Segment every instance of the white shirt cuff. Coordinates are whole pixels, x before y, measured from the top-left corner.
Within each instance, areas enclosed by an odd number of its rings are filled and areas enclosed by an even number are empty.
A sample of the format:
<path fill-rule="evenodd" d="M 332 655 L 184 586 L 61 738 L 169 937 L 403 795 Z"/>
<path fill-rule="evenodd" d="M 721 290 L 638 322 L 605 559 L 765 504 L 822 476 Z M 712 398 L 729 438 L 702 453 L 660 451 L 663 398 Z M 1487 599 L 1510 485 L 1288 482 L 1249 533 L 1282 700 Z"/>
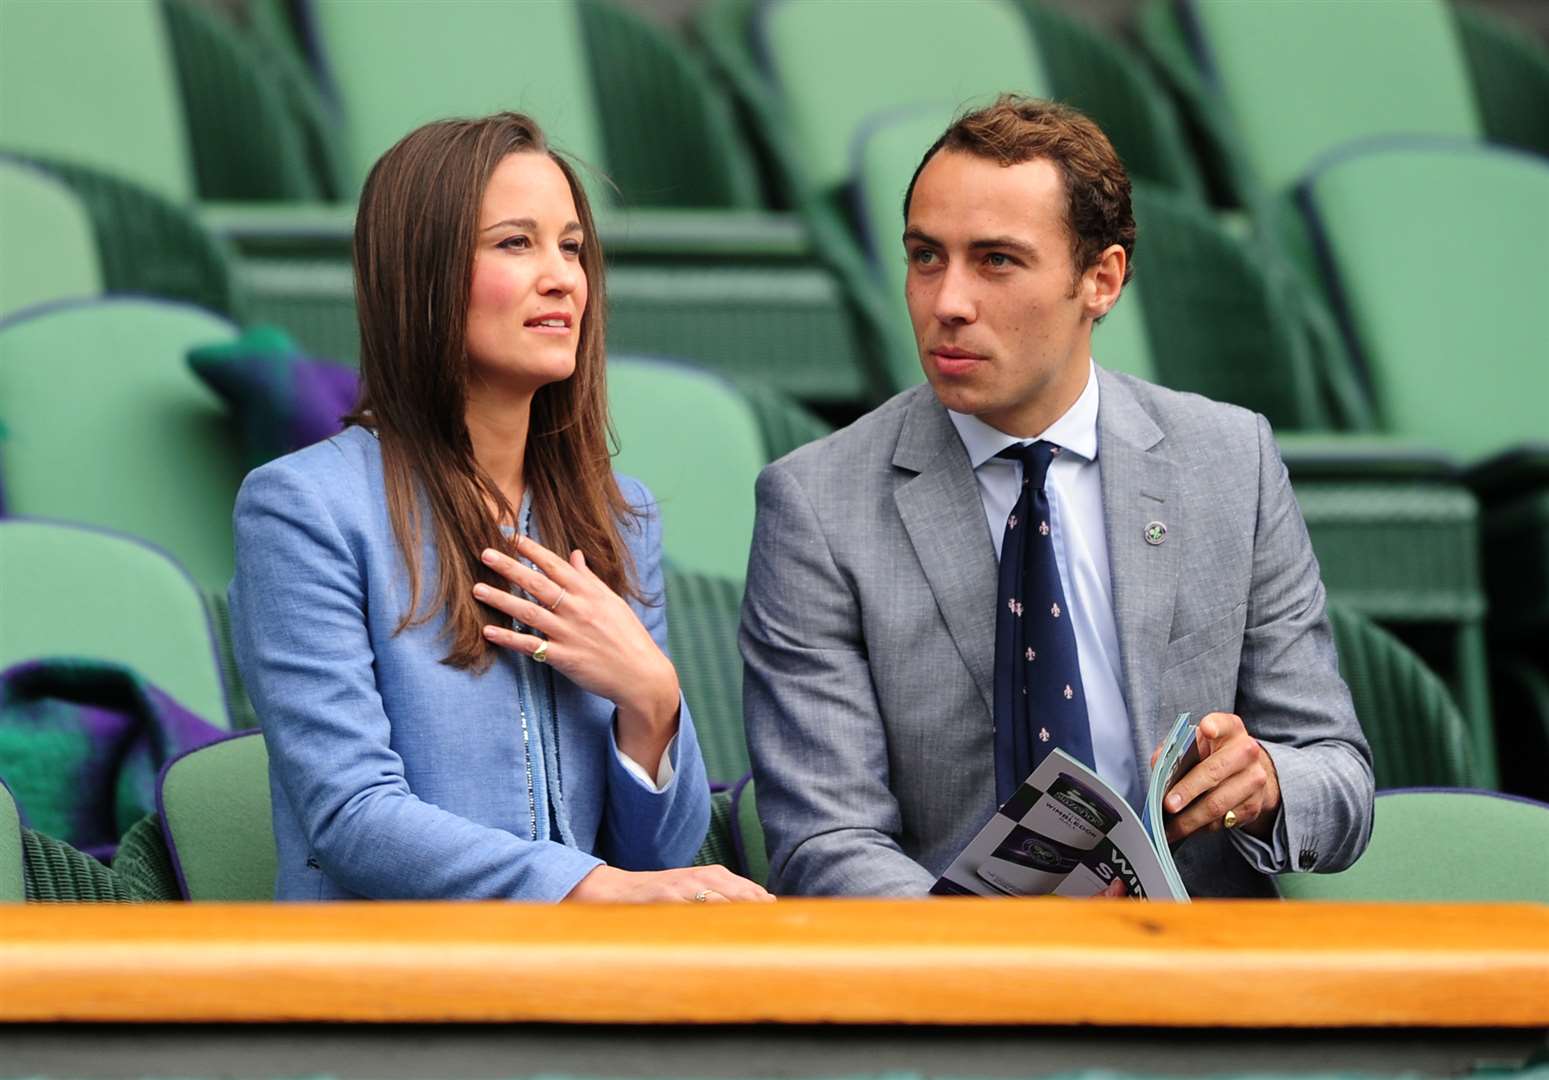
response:
<path fill-rule="evenodd" d="M 662 753 L 654 782 L 641 765 L 623 752 L 615 748 L 616 755 L 621 765 L 645 786 L 659 793 L 665 790 L 674 778 L 675 772 L 673 764 L 674 751 L 680 733 L 675 733 Z"/>

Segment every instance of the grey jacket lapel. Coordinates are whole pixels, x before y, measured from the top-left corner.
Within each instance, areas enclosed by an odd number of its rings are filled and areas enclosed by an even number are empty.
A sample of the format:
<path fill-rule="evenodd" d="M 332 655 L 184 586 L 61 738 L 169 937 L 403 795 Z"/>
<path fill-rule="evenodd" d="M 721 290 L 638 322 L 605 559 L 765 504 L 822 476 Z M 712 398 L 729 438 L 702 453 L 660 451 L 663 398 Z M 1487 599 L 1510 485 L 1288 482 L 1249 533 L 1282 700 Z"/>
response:
<path fill-rule="evenodd" d="M 998 570 L 977 484 L 964 447 L 940 403 L 928 386 L 921 386 L 906 413 L 893 459 L 894 466 L 918 474 L 900 484 L 894 495 L 899 514 L 956 648 L 978 687 L 988 711 L 993 712 L 993 660 Z"/>
<path fill-rule="evenodd" d="M 1116 625 L 1120 647 L 1126 703 L 1135 735 L 1137 758 L 1144 775 L 1149 756 L 1172 718 L 1157 717 L 1162 659 L 1169 637 L 1182 548 L 1188 539 L 1180 501 L 1175 496 L 1175 466 L 1165 455 L 1164 434 L 1122 381 L 1099 367 L 1098 450 Z M 1166 525 L 1166 540 L 1159 544 L 1147 543 L 1145 530 L 1152 521 Z"/>

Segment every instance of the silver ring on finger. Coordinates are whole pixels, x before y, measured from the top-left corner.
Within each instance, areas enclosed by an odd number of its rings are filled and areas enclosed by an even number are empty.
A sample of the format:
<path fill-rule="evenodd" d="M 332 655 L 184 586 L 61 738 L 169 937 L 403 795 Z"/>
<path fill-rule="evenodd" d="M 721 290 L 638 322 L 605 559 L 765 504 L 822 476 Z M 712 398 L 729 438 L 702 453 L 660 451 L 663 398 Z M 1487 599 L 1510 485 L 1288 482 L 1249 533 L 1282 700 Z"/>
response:
<path fill-rule="evenodd" d="M 693 902 L 700 903 L 708 902 L 709 898 L 712 894 L 714 890 L 703 889 L 695 893 L 692 898 Z"/>
<path fill-rule="evenodd" d="M 561 587 L 559 594 L 551 604 L 547 606 L 547 610 L 551 613 L 556 611 L 567 596 L 567 590 Z"/>

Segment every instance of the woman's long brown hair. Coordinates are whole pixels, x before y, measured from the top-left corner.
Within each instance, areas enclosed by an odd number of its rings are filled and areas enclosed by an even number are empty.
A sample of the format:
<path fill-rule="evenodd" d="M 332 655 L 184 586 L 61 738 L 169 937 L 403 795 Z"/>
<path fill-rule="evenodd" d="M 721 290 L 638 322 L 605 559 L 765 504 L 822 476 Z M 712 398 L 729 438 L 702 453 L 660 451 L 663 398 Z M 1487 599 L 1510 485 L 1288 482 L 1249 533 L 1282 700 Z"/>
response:
<path fill-rule="evenodd" d="M 361 399 L 346 421 L 373 429 L 380 439 L 390 520 L 408 572 L 411 599 L 396 632 L 445 613 L 449 651 L 443 663 L 483 671 L 498 650 L 482 636 L 483 625 L 504 619 L 471 596 L 476 581 L 507 587 L 479 561 L 484 547 L 513 550 L 499 523 L 516 523 L 516 510 L 475 460 L 465 418 L 470 369 L 464 343 L 480 207 L 491 173 L 508 154 L 543 152 L 564 171 L 586 239 L 579 257 L 590 293 L 580 326 L 575 373 L 568 379 L 540 388 L 533 399 L 523 474 L 543 545 L 562 554 L 580 548 L 593 572 L 620 595 L 638 596 L 635 574 L 620 527 L 640 513 L 626 502 L 611 472 L 605 372 L 605 298 L 602 254 L 586 194 L 570 164 L 550 150 L 537 123 L 518 113 L 500 113 L 485 118 L 434 122 L 411 132 L 377 161 L 364 184 L 354 230 L 355 287 L 360 333 Z M 428 516 L 440 572 L 432 602 L 421 610 L 423 528 Z"/>

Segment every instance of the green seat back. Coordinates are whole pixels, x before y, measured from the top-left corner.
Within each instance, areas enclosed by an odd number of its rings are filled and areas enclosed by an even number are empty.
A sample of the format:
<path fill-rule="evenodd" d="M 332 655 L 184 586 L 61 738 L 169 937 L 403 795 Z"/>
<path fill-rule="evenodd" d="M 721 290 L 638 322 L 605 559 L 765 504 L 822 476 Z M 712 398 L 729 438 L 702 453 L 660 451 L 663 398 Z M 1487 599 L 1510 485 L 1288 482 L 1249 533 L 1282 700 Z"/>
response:
<path fill-rule="evenodd" d="M 220 400 L 191 373 L 184 358 L 190 347 L 233 338 L 235 329 L 224 320 L 190 307 L 145 300 L 110 299 L 51 309 L 0 328 L 0 420 L 8 434 L 0 464 L 0 483 L 9 513 L 98 525 L 148 539 L 176 558 L 205 589 L 224 589 L 232 573 L 231 510 L 243 470 L 233 427 Z"/>
<path fill-rule="evenodd" d="M 480 116 L 505 109 L 532 114 L 557 148 L 600 167 L 603 163 L 603 142 L 588 67 L 580 14 L 572 0 L 525 0 L 521 3 L 490 3 L 483 0 L 396 0 L 389 4 L 360 3 L 356 0 L 315 0 L 314 14 L 330 74 L 342 108 L 348 171 L 359 185 L 377 158 L 407 133 L 426 122 L 443 118 Z M 588 186 L 597 199 L 604 185 Z"/>
<path fill-rule="evenodd" d="M 915 0 L 868 0 L 864 3 L 813 3 L 806 0 L 769 0 L 758 13 L 757 27 L 773 80 L 784 103 L 793 145 L 817 189 L 832 193 L 851 175 L 852 142 L 868 118 L 890 108 L 930 100 L 948 100 L 955 107 L 1009 90 L 1048 97 L 1050 87 L 1021 12 L 1006 0 L 956 0 L 951 4 L 920 3 Z M 934 136 L 915 153 L 916 160 Z"/>
<path fill-rule="evenodd" d="M 210 744 L 174 760 L 165 768 L 159 786 L 158 801 L 168 846 L 187 899 L 195 901 L 265 901 L 273 899 L 277 863 L 272 824 L 267 752 L 261 735 L 255 731 Z"/>
<path fill-rule="evenodd" d="M 1312 177 L 1302 192 L 1310 223 L 1322 240 L 1330 281 L 1368 374 L 1379 420 L 1393 434 L 1426 440 L 1468 461 L 1515 444 L 1543 439 L 1549 385 L 1549 354 L 1542 308 L 1549 291 L 1549 263 L 1535 257 L 1512 258 L 1509 253 L 1532 253 L 1549 246 L 1549 162 L 1522 153 L 1421 141 L 1411 146 L 1385 144 L 1335 162 Z"/>
<path fill-rule="evenodd" d="M 1391 634 L 1354 611 L 1331 603 L 1328 608 L 1337 649 L 1341 674 L 1351 691 L 1356 715 L 1372 748 L 1375 779 L 1378 789 L 1417 786 L 1463 787 L 1479 783 L 1471 762 L 1469 732 L 1445 685 L 1411 650 Z"/>
<path fill-rule="evenodd" d="M 660 505 L 665 556 L 680 568 L 743 581 L 753 532 L 754 482 L 766 460 L 756 416 L 730 382 L 692 367 L 658 361 L 613 359 L 608 370 L 610 408 L 620 442 L 614 468 L 646 483 Z"/>
<path fill-rule="evenodd" d="M 710 821 L 706 836 L 691 865 L 722 865 L 737 872 L 736 850 L 732 839 L 732 806 L 731 793 L 725 789 L 712 792 Z"/>
<path fill-rule="evenodd" d="M 1373 831 L 1367 851 L 1352 867 L 1340 873 L 1281 875 L 1277 882 L 1287 898 L 1347 901 L 1402 901 L 1457 902 L 1520 901 L 1549 903 L 1549 805 L 1495 793 L 1461 791 L 1398 791 L 1381 793 L 1376 797 Z"/>
<path fill-rule="evenodd" d="M 1354 140 L 1391 133 L 1479 137 L 1482 133 L 1463 50 L 1446 0 L 1353 0 L 1313 3 L 1302 0 L 1189 0 L 1185 10 L 1193 23 L 1205 73 L 1231 116 L 1240 152 L 1256 182 L 1272 193 L 1286 189 L 1323 153 Z"/>
<path fill-rule="evenodd" d="M 742 859 L 742 873 L 755 882 L 767 886 L 769 878 L 769 862 L 766 841 L 761 822 L 758 816 L 755 794 L 755 782 L 750 775 L 733 790 L 734 810 L 734 836 L 739 846 Z"/>
<path fill-rule="evenodd" d="M 910 180 L 925 152 L 949 125 L 956 111 L 951 104 L 945 102 L 872 116 L 863 124 L 854 147 L 855 187 L 861 224 L 901 341 L 909 334 L 910 319 L 904 297 L 907 263 L 901 238 L 904 230 L 903 202 Z M 1130 282 L 1122 299 L 1094 332 L 1093 353 L 1105 367 L 1147 378 L 1156 377 L 1136 282 Z M 909 386 L 922 380 L 923 374 L 911 351 L 901 347 L 890 350 L 895 386 Z"/>
<path fill-rule="evenodd" d="M 22 830 L 19 813 L 14 799 L 8 787 L 0 780 L 0 902 L 21 902 L 25 900 L 25 879 Z"/>
<path fill-rule="evenodd" d="M 8 0 L 0 5 L 0 149 L 75 161 L 128 178 L 174 201 L 187 201 L 194 193 L 193 174 L 172 51 L 159 6 L 154 0 Z"/>
<path fill-rule="evenodd" d="M 742 662 L 738 645 L 742 581 L 670 568 L 666 572 L 669 649 L 694 721 L 710 782 L 729 784 L 748 771 L 749 763 L 742 718 Z"/>
<path fill-rule="evenodd" d="M 0 159 L 0 254 L 0 319 L 25 307 L 57 299 L 97 295 L 102 291 L 102 279 L 91 221 L 85 209 L 65 185 L 41 171 L 13 160 Z"/>
<path fill-rule="evenodd" d="M 53 657 L 79 657 L 119 663 L 132 670 L 214 725 L 228 726 L 226 702 L 214 643 L 199 589 L 172 560 L 141 542 L 95 530 L 37 521 L 0 519 L 0 670 L 25 660 Z"/>

